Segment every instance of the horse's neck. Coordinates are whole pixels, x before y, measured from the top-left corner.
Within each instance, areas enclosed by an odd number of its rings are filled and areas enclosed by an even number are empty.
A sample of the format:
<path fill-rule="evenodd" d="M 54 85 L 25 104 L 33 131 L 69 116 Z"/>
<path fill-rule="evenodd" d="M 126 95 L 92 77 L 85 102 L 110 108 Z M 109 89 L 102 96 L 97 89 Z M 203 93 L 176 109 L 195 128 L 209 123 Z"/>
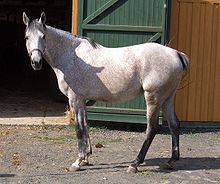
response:
<path fill-rule="evenodd" d="M 51 66 L 53 68 L 60 64 L 60 62 L 65 62 L 65 60 L 61 60 L 61 58 L 63 55 L 63 53 L 74 52 L 76 46 L 79 40 L 69 33 L 64 31 L 47 26 L 46 44 L 45 57 L 45 58 L 47 61 Z"/>

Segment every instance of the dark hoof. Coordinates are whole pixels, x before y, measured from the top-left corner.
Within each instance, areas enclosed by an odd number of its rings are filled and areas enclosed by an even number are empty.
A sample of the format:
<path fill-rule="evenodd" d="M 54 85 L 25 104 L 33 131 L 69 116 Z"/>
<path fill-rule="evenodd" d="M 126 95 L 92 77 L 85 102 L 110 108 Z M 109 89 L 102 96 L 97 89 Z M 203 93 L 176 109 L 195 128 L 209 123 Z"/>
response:
<path fill-rule="evenodd" d="M 80 164 L 80 166 L 89 166 L 90 165 L 88 161 L 84 161 L 84 159 Z"/>
<path fill-rule="evenodd" d="M 127 170 L 127 173 L 137 173 L 138 171 L 139 170 L 135 167 L 129 166 Z"/>

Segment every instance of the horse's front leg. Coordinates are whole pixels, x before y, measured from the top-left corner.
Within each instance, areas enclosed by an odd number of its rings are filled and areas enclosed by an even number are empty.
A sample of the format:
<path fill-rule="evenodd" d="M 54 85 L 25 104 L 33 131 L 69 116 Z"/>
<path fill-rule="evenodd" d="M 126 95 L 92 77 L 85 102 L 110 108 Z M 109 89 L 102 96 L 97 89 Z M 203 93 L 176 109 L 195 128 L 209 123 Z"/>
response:
<path fill-rule="evenodd" d="M 80 170 L 80 167 L 86 164 L 88 164 L 88 158 L 91 153 L 92 155 L 92 150 L 89 137 L 87 121 L 86 109 L 85 102 L 86 101 L 82 100 L 76 99 L 78 100 L 75 100 L 71 103 L 70 101 L 70 106 L 73 111 L 74 109 L 74 113 L 75 119 L 74 119 L 76 134 L 78 141 L 78 150 L 79 152 L 78 157 L 74 163 L 73 163 L 69 169 L 71 170 L 69 171 L 76 171 Z"/>

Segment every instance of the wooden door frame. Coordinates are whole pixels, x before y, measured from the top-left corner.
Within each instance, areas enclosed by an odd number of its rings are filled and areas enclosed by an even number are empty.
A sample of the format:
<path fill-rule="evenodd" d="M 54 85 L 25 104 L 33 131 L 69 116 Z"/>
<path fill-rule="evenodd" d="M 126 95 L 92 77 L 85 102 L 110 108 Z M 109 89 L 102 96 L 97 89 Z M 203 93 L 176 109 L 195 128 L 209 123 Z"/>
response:
<path fill-rule="evenodd" d="M 72 0 L 72 30 L 71 28 L 72 33 L 77 34 L 78 24 L 78 0 Z"/>

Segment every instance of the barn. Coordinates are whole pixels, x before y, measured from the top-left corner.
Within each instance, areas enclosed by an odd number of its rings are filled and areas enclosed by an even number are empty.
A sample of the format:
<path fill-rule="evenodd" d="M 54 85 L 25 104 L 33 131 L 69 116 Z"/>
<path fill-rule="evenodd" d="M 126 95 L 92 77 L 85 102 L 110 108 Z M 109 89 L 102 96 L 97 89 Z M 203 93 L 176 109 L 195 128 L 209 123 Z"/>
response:
<path fill-rule="evenodd" d="M 218 113 L 218 107 L 220 104 L 220 86 L 219 77 L 220 67 L 219 43 L 220 14 L 219 1 L 215 0 L 141 0 L 137 1 L 133 0 L 96 0 L 92 1 L 86 0 L 2 0 L 0 3 L 0 18 L 1 32 L 0 61 L 1 75 L 0 80 L 1 88 L 8 89 L 14 91 L 25 90 L 31 93 L 44 93 L 56 99 L 64 99 L 57 89 L 55 76 L 45 61 L 42 72 L 34 72 L 31 68 L 25 46 L 24 35 L 24 27 L 21 16 L 23 11 L 27 13 L 29 17 L 35 18 L 39 16 L 41 11 L 45 11 L 47 18 L 47 24 L 64 30 L 71 31 L 76 34 L 93 38 L 96 41 L 106 46 L 113 47 L 123 46 L 152 41 L 168 45 L 184 52 L 189 56 L 191 63 L 190 70 L 184 78 L 177 92 L 175 103 L 177 114 L 180 120 L 193 122 L 198 121 L 211 121 L 220 122 L 220 113 Z M 125 122 L 134 123 L 145 123 L 145 104 L 142 96 L 131 101 L 124 103 L 107 103 L 99 102 L 94 106 L 88 108 L 89 115 L 89 119 L 93 120 Z M 162 114 L 160 114 L 161 120 L 162 122 Z"/>

